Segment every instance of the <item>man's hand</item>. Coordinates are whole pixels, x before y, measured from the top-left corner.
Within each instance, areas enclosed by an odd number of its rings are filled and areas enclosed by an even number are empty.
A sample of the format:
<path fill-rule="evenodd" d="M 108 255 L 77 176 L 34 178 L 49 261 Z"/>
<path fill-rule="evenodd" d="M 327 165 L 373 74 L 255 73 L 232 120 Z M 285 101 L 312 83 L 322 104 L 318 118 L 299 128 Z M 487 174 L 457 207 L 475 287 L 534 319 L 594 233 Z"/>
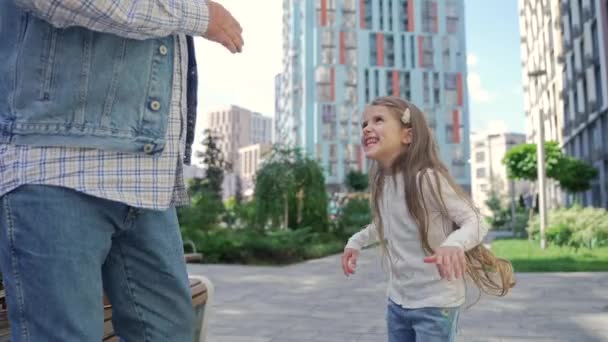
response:
<path fill-rule="evenodd" d="M 238 21 L 233 17 L 229 11 L 224 8 L 221 4 L 211 0 L 207 0 L 210 17 L 207 32 L 202 36 L 207 39 L 221 44 L 233 53 L 241 52 L 243 46 L 242 29 Z"/>
<path fill-rule="evenodd" d="M 424 258 L 424 263 L 435 263 L 442 278 L 449 280 L 453 278 L 457 279 L 465 276 L 467 268 L 465 254 L 463 249 L 459 247 L 445 246 L 436 249 L 435 254 Z"/>

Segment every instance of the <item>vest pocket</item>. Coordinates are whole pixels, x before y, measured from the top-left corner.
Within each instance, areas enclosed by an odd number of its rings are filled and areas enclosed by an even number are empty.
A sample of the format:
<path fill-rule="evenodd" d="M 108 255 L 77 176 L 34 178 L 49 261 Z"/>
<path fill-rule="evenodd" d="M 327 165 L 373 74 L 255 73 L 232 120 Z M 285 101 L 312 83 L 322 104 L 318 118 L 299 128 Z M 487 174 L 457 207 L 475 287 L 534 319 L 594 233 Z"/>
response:
<path fill-rule="evenodd" d="M 50 32 L 46 41 L 41 60 L 43 66 L 42 73 L 42 86 L 40 90 L 40 100 L 45 101 L 49 101 L 51 98 L 51 90 L 53 82 L 53 74 L 55 63 L 58 35 L 58 30 L 54 28 L 50 28 Z"/>

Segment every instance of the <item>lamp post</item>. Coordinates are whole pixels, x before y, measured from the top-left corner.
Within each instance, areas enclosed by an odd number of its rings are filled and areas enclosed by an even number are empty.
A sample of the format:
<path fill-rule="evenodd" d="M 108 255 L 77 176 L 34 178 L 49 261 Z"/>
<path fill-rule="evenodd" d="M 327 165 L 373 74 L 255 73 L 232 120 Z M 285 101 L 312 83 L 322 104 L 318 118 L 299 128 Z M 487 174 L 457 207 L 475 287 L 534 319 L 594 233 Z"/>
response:
<path fill-rule="evenodd" d="M 542 106 L 538 112 L 538 136 L 537 159 L 538 182 L 539 204 L 540 228 L 540 245 L 541 249 L 546 249 L 546 241 L 545 232 L 547 224 L 546 176 L 545 167 L 545 152 L 544 145 L 545 147 L 544 126 L 544 114 Z M 529 77 L 537 80 L 537 78 L 546 75 L 546 70 L 536 70 L 528 73 Z M 538 106 L 540 101 L 536 101 Z"/>

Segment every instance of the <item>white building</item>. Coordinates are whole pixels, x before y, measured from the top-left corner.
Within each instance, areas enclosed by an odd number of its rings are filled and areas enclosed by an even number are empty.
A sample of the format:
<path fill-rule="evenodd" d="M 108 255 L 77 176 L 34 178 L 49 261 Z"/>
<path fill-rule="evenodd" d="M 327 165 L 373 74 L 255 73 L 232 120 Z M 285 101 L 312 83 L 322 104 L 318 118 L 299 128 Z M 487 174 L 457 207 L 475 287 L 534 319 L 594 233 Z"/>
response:
<path fill-rule="evenodd" d="M 517 203 L 519 196 L 528 194 L 530 190 L 530 186 L 529 182 L 508 180 L 506 166 L 501 162 L 507 151 L 519 144 L 525 143 L 525 135 L 518 133 L 497 133 L 473 134 L 471 138 L 471 154 L 472 194 L 474 202 L 481 210 L 484 215 L 491 215 L 489 208 L 485 204 L 492 191 L 496 192 L 498 196 L 502 199 L 503 205 L 511 205 L 511 202 Z"/>
<path fill-rule="evenodd" d="M 561 10 L 560 1 L 556 0 L 545 2 L 534 0 L 520 0 L 519 5 L 522 69 L 522 79 L 524 98 L 524 107 L 526 118 L 526 142 L 540 144 L 540 138 L 538 133 L 540 117 L 542 112 L 544 131 L 544 141 L 556 141 L 561 145 L 563 141 L 562 133 L 564 114 L 564 102 L 561 93 L 564 86 L 564 48 L 562 39 Z M 548 179 L 547 185 L 548 206 L 557 206 L 561 201 L 562 195 L 555 181 Z"/>
<path fill-rule="evenodd" d="M 272 146 L 269 144 L 256 144 L 248 146 L 239 149 L 239 161 L 240 163 L 239 168 L 242 185 L 243 195 L 248 196 L 252 196 L 255 183 L 255 176 L 257 172 L 264 160 L 266 153 L 270 152 Z"/>

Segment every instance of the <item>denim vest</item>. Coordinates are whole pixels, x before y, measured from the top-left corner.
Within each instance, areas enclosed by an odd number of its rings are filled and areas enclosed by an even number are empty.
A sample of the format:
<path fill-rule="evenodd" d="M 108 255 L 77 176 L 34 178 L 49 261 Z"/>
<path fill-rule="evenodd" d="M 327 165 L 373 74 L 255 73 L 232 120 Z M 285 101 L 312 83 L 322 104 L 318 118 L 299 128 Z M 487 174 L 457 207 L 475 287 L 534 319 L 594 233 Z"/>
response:
<path fill-rule="evenodd" d="M 79 27 L 59 29 L 15 6 L 12 1 L 4 1 L 0 2 L 0 94 L 0 143 L 10 143 L 18 145 L 80 147 L 155 155 L 163 151 L 171 101 L 174 57 L 174 37 L 144 40 L 128 39 Z"/>

